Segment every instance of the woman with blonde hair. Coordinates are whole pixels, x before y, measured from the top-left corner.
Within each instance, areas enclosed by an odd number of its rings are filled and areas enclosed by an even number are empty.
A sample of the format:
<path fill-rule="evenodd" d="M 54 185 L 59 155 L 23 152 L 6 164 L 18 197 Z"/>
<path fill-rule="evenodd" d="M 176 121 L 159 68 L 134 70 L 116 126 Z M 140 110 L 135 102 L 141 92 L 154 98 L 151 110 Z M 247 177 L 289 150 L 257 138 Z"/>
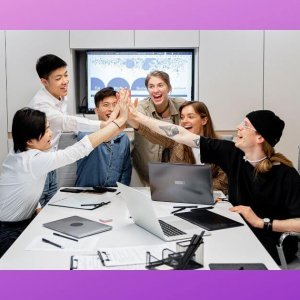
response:
<path fill-rule="evenodd" d="M 149 117 L 173 124 L 179 124 L 180 121 L 179 110 L 180 105 L 186 101 L 180 98 L 171 97 L 172 88 L 169 75 L 165 71 L 156 70 L 151 72 L 146 76 L 145 85 L 150 96 L 138 102 L 138 111 Z M 158 144 L 152 143 L 141 135 L 136 132 L 134 134 L 134 148 L 132 152 L 133 165 L 139 176 L 140 181 L 145 185 L 149 185 L 148 162 L 152 161 L 163 162 L 169 161 L 169 150 Z"/>

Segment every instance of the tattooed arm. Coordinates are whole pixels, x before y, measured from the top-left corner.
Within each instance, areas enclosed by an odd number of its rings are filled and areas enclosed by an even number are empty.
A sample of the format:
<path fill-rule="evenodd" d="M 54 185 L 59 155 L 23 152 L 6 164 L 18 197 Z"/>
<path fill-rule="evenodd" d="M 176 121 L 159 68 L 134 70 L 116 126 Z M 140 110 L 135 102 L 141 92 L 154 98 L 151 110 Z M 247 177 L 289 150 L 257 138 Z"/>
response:
<path fill-rule="evenodd" d="M 137 122 L 146 126 L 152 130 L 175 141 L 179 143 L 184 144 L 190 147 L 199 148 L 200 144 L 200 136 L 192 133 L 184 128 L 173 124 L 169 124 L 165 122 L 152 118 L 150 118 L 137 111 L 132 105 L 130 109 L 130 114 L 129 118 Z"/>

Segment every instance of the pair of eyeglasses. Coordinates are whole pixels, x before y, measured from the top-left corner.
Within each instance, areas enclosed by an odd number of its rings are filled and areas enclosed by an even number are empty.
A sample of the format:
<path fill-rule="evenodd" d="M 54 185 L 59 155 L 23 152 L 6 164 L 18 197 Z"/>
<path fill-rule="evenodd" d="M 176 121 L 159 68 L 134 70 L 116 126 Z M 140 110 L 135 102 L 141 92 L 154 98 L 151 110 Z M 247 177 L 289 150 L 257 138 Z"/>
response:
<path fill-rule="evenodd" d="M 249 129 L 255 132 L 256 132 L 256 129 L 253 128 L 249 126 L 244 122 L 246 121 L 241 122 L 240 126 L 241 125 L 243 129 Z"/>

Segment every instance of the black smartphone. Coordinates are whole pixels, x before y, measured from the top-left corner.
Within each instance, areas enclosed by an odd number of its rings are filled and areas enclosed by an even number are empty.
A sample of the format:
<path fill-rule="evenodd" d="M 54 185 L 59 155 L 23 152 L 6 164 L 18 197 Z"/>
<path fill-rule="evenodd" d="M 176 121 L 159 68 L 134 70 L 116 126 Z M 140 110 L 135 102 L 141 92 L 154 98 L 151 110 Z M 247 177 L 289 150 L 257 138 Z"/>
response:
<path fill-rule="evenodd" d="M 79 193 L 83 191 L 84 190 L 72 188 L 63 188 L 59 190 L 61 191 L 59 192 L 64 192 L 75 193 Z"/>

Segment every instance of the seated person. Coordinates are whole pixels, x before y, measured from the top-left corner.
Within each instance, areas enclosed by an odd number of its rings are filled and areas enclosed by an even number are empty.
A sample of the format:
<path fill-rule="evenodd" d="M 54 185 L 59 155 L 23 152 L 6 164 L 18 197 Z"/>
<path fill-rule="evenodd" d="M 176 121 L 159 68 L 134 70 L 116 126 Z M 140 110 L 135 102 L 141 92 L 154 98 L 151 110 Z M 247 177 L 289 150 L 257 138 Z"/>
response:
<path fill-rule="evenodd" d="M 45 113 L 38 110 L 27 108 L 17 111 L 13 119 L 12 130 L 12 135 L 14 144 L 13 148 L 9 153 L 3 163 L 0 178 L 0 258 L 18 237 L 32 220 L 38 207 L 39 200 L 42 193 L 48 172 L 74 162 L 79 159 L 87 155 L 96 147 L 101 143 L 111 138 L 120 132 L 127 119 L 128 107 L 127 90 L 125 94 L 120 91 L 122 95 L 118 105 L 120 109 L 119 117 L 105 127 L 85 137 L 80 141 L 73 145 L 63 150 L 53 151 L 48 151 L 51 147 L 52 132 Z"/>
<path fill-rule="evenodd" d="M 203 102 L 192 102 L 188 101 L 179 106 L 180 120 L 180 125 L 195 134 L 213 138 L 217 138 L 217 134 L 215 133 L 212 120 L 208 109 Z M 189 147 L 185 145 L 177 143 L 172 140 L 157 133 L 151 130 L 147 127 L 141 124 L 131 122 L 132 127 L 136 128 L 139 134 L 147 138 L 151 143 L 158 144 L 169 150 L 170 148 L 170 163 L 177 163 L 201 164 L 199 149 Z M 213 164 L 212 166 L 213 188 L 215 190 L 221 190 L 225 195 L 228 191 L 228 183 L 226 174 L 222 170 L 221 168 Z"/>
<path fill-rule="evenodd" d="M 75 185 L 79 187 L 106 186 L 116 186 L 117 181 L 126 185 L 130 185 L 132 169 L 130 154 L 130 142 L 126 133 L 122 132 L 119 135 L 103 143 L 96 148 L 87 156 L 77 162 L 77 177 Z M 94 98 L 96 107 L 95 112 L 98 116 L 99 120 L 104 121 L 108 120 L 117 103 L 116 92 L 112 87 L 106 87 L 97 92 Z M 88 133 L 84 132 L 78 132 L 78 140 L 80 140 Z"/>
<path fill-rule="evenodd" d="M 282 232 L 291 231 L 300 232 L 300 175 L 289 160 L 282 154 L 275 151 L 274 147 L 280 140 L 285 124 L 282 120 L 271 111 L 267 110 L 254 111 L 247 114 L 242 123 L 237 126 L 237 138 L 235 142 L 204 137 L 200 137 L 180 126 L 165 123 L 148 117 L 138 112 L 132 104 L 130 118 L 139 123 L 148 126 L 151 130 L 168 137 L 179 143 L 199 149 L 202 162 L 218 164 L 228 175 L 228 190 L 229 200 L 233 206 L 230 210 L 241 214 L 259 240 L 276 262 L 280 263 L 276 245 Z M 283 244 L 283 249 L 288 263 L 293 259 L 298 249 L 298 237 L 288 237 Z"/>

